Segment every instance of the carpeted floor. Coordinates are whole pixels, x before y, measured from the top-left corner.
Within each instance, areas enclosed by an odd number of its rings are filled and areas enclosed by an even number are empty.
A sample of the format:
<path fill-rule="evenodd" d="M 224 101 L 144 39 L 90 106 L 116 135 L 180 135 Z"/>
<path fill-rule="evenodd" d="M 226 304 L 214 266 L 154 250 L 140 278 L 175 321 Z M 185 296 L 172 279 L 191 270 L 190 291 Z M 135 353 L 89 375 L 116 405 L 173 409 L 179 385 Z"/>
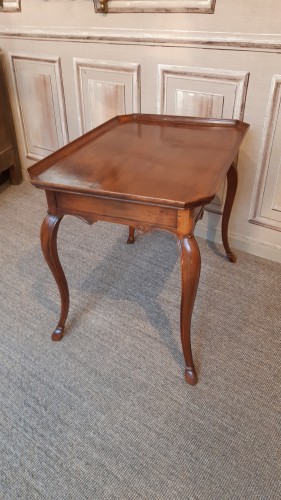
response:
<path fill-rule="evenodd" d="M 202 256 L 202 273 L 193 319 L 193 352 L 199 376 L 199 385 L 191 387 L 184 382 L 179 330 L 180 274 L 176 243 L 171 235 L 158 232 L 138 238 L 135 245 L 126 245 L 127 228 L 101 223 L 90 227 L 76 218 L 66 218 L 60 227 L 59 246 L 70 289 L 71 305 L 67 333 L 61 343 L 51 343 L 50 336 L 59 314 L 57 289 L 42 256 L 38 233 L 46 209 L 44 193 L 25 183 L 17 187 L 3 186 L 0 195 L 0 312 L 1 348 L 0 352 L 1 398 L 0 458 L 1 464 L 1 500 L 101 500 L 105 499 L 186 500 L 224 499 L 273 500 L 281 498 L 281 443 L 280 383 L 281 325 L 281 265 L 239 252 L 236 266 L 227 262 L 213 244 L 199 240 Z"/>

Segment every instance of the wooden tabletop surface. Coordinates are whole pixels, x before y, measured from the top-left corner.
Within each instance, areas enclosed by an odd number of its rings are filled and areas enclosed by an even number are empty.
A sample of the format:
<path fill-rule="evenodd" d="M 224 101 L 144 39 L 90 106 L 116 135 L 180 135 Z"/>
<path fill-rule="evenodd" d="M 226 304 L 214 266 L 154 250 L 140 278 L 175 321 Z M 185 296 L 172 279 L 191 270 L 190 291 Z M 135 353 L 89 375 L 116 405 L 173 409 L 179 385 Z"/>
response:
<path fill-rule="evenodd" d="M 210 120 L 171 116 L 138 114 L 117 117 L 88 133 L 28 169 L 31 183 L 40 188 L 85 193 L 95 196 L 134 200 L 139 202 L 184 208 L 210 202 L 214 196 L 231 163 L 235 158 L 248 127 L 246 123 L 234 120 Z"/>

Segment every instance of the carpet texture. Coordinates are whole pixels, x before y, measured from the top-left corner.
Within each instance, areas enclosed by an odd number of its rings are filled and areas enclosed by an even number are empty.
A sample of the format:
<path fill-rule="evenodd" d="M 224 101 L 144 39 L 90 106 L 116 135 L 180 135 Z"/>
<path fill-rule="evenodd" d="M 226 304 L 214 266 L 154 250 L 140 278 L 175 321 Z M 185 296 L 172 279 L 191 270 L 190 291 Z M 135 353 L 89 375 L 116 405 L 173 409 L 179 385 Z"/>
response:
<path fill-rule="evenodd" d="M 281 415 L 280 410 L 281 298 L 281 265 L 240 252 L 236 266 L 228 263 L 213 244 L 199 240 L 202 257 L 201 279 L 194 312 L 192 341 L 199 382 L 195 387 L 188 386 L 183 379 L 184 364 L 181 350 L 179 328 L 180 280 L 178 250 L 172 235 L 159 232 L 137 237 L 135 245 L 126 245 L 127 228 L 99 222 L 90 227 L 78 219 L 69 217 L 62 222 L 59 234 L 59 249 L 70 289 L 71 305 L 66 334 L 62 342 L 53 344 L 49 338 L 60 314 L 57 288 L 41 253 L 39 231 L 46 209 L 44 193 L 24 183 L 20 186 L 3 186 L 0 195 L 0 301 L 1 348 L 0 352 L 1 398 L 0 445 L 1 477 L 0 500 L 71 500 L 136 499 L 155 500 L 252 499 L 273 500 L 281 498 Z"/>

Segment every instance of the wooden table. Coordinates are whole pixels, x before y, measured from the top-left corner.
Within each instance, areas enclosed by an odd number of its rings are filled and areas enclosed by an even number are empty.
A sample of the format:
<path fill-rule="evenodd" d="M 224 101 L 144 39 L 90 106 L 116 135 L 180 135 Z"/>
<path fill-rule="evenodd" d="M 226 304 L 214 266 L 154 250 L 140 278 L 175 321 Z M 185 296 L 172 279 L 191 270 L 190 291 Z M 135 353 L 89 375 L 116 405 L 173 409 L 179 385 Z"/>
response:
<path fill-rule="evenodd" d="M 193 307 L 196 295 L 200 272 L 200 254 L 194 234 L 195 223 L 202 217 L 204 206 L 212 201 L 223 179 L 227 176 L 227 191 L 222 220 L 222 238 L 227 257 L 233 263 L 236 259 L 228 244 L 228 224 L 237 186 L 237 176 L 236 165 L 239 148 L 248 127 L 247 123 L 231 120 L 211 120 L 171 116 L 134 114 L 116 117 L 74 141 L 30 168 L 29 173 L 32 184 L 46 191 L 49 212 L 42 224 L 41 235 L 42 250 L 59 288 L 61 299 L 61 315 L 57 326 L 51 337 L 54 341 L 61 340 L 69 308 L 69 292 L 67 282 L 57 253 L 57 234 L 60 223 L 64 215 L 74 215 L 91 224 L 99 220 L 129 225 L 128 243 L 134 243 L 135 229 L 143 232 L 157 228 L 172 232 L 177 238 L 181 259 L 182 290 L 180 320 L 182 347 L 185 360 L 185 380 L 192 385 L 197 384 L 197 376 L 193 361 L 190 337 L 190 327 Z"/>

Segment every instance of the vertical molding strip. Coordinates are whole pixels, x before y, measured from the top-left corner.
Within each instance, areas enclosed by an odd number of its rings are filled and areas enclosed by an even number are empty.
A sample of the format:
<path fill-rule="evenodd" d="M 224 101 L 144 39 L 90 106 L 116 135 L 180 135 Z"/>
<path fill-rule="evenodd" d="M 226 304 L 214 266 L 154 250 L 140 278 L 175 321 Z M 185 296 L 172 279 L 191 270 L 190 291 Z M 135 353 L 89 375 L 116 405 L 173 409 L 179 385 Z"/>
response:
<path fill-rule="evenodd" d="M 249 217 L 249 222 L 273 229 L 281 231 L 281 222 L 273 217 L 271 218 L 262 215 L 265 191 L 270 169 L 270 162 L 275 140 L 276 140 L 275 134 L 278 120 L 281 113 L 281 75 L 273 75 L 270 92 L 264 128 L 261 146 L 258 169 L 253 194 L 252 202 Z M 276 195 L 273 192 L 273 197 Z"/>

